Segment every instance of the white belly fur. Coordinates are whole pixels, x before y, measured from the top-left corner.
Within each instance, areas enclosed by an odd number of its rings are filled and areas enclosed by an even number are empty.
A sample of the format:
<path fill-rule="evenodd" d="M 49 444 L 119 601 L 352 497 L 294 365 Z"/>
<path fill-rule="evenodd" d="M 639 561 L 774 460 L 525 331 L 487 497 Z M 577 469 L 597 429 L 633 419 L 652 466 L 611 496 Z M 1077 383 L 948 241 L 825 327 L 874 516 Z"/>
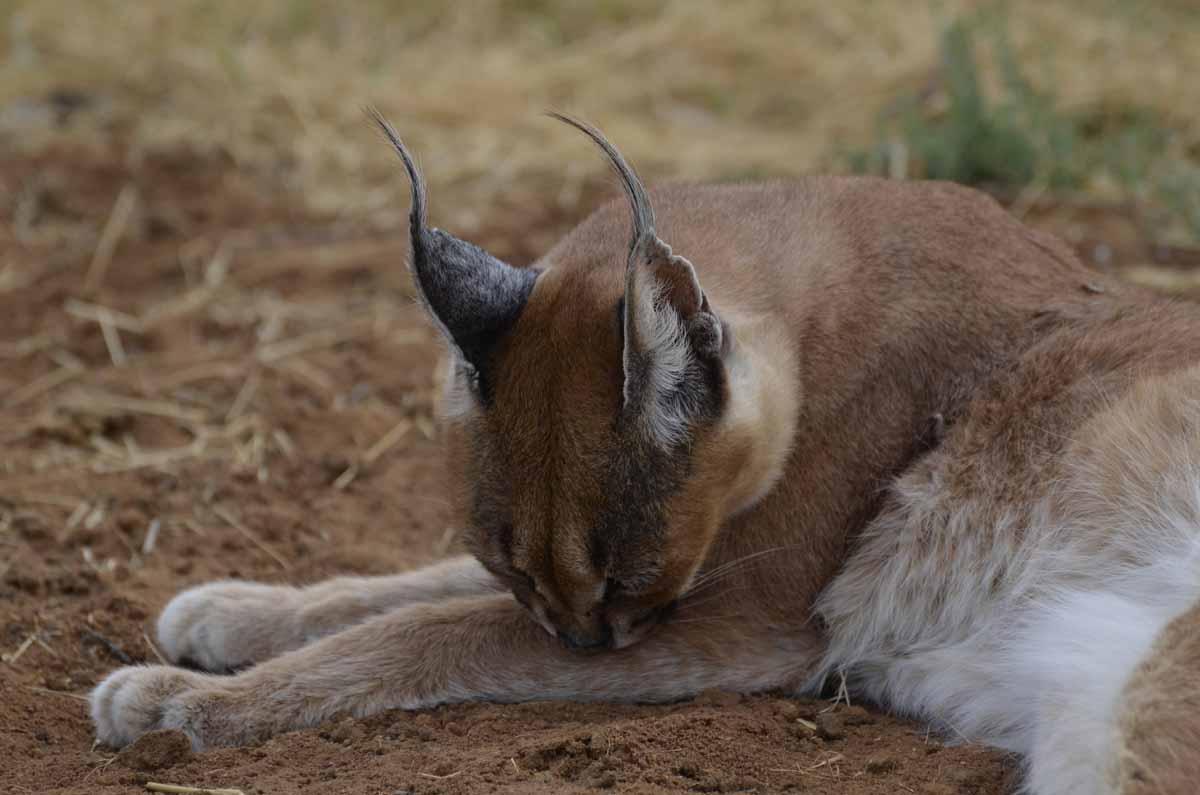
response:
<path fill-rule="evenodd" d="M 988 495 L 965 498 L 945 486 L 937 455 L 896 482 L 888 507 L 872 525 L 846 568 L 826 590 L 816 607 L 829 626 L 830 645 L 813 685 L 830 674 L 846 673 L 859 692 L 898 711 L 930 720 L 956 738 L 991 743 L 1026 755 L 1029 765 L 1028 790 L 1037 793 L 1103 793 L 1116 730 L 1116 716 L 1123 688 L 1163 627 L 1200 598 L 1200 393 L 1193 377 L 1149 384 L 1089 420 L 1066 450 L 1065 475 L 1039 486 L 1040 495 L 1023 505 L 1007 505 Z"/>

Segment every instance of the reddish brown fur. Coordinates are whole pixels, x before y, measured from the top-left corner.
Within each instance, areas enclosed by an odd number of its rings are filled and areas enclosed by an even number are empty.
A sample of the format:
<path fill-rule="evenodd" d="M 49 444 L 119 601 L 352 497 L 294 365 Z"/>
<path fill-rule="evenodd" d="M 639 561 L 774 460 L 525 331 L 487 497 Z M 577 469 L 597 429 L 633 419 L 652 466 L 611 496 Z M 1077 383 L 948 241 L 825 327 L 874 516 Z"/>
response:
<path fill-rule="evenodd" d="M 769 546 L 792 545 L 766 567 L 787 581 L 761 584 L 794 595 L 787 612 L 796 620 L 840 564 L 852 532 L 876 507 L 879 487 L 911 458 L 924 423 L 937 411 L 955 419 L 980 378 L 1027 343 L 1040 317 L 1109 299 L 1081 289 L 1096 279 L 1056 242 L 1026 229 L 980 193 L 948 185 L 910 185 L 881 181 L 815 178 L 799 184 L 746 188 L 674 188 L 653 193 L 662 236 L 692 262 L 716 312 L 727 312 L 738 346 L 769 349 L 778 368 L 776 390 L 802 395 L 794 445 L 779 489 L 757 506 L 731 520 L 712 556 L 707 553 L 727 512 L 725 484 L 734 482 L 747 457 L 730 453 L 759 441 L 712 438 L 699 442 L 700 471 L 673 503 L 690 521 L 675 526 L 670 548 L 678 552 L 665 579 L 678 586 L 702 560 L 708 569 Z M 619 401 L 621 378 L 613 309 L 621 294 L 627 221 L 624 205 L 614 202 L 597 213 L 546 256 L 542 278 L 499 360 L 504 388 L 497 396 L 493 436 L 516 444 L 510 492 L 523 500 L 515 526 L 533 566 L 572 589 L 587 590 L 595 578 L 574 554 L 544 555 L 584 530 L 596 495 L 593 463 L 606 458 L 615 439 L 607 432 Z M 767 216 L 796 218 L 794 225 L 766 230 L 753 220 Z M 756 588 L 744 596 L 747 618 L 761 612 Z M 721 217 L 747 219 L 743 224 L 721 224 Z M 788 322 L 782 330 L 759 318 Z M 756 428 L 754 434 L 774 434 L 774 428 Z"/>
<path fill-rule="evenodd" d="M 811 608 L 842 566 L 858 565 L 838 580 L 870 583 L 894 558 L 858 559 L 859 532 L 874 519 L 903 514 L 907 506 L 884 487 L 940 479 L 946 505 L 977 504 L 987 519 L 1032 505 L 1091 450 L 1120 448 L 1119 429 L 1103 423 L 1104 411 L 1144 379 L 1200 362 L 1200 322 L 1195 309 L 1088 272 L 1061 243 L 1026 228 L 981 193 L 947 184 L 815 177 L 796 183 L 727 187 L 673 186 L 652 193 L 661 238 L 693 264 L 712 311 L 725 323 L 729 400 L 721 420 L 694 431 L 689 465 L 678 489 L 661 494 L 664 541 L 631 538 L 621 565 L 661 557 L 656 581 L 616 606 L 630 616 L 683 596 L 677 616 L 626 649 L 591 655 L 572 654 L 543 632 L 469 560 L 452 565 L 481 595 L 406 597 L 407 608 L 383 597 L 347 606 L 340 634 L 273 659 L 231 680 L 189 679 L 159 669 L 115 675 L 95 696 L 101 733 L 118 743 L 149 726 L 178 723 L 201 744 L 245 741 L 340 714 L 469 698 L 674 698 L 702 687 L 795 687 L 807 680 L 828 639 Z M 543 271 L 515 325 L 493 351 L 493 403 L 450 418 L 447 430 L 466 539 L 481 561 L 533 608 L 545 629 L 596 633 L 607 571 L 589 552 L 588 532 L 612 499 L 598 474 L 631 443 L 613 423 L 622 402 L 622 348 L 616 307 L 625 287 L 629 209 L 617 201 L 596 212 L 536 264 Z M 1178 755 L 1178 743 L 1148 739 L 1142 717 L 1184 726 L 1185 714 L 1143 696 L 1177 684 L 1196 689 L 1193 618 L 1162 638 L 1158 656 L 1129 688 L 1128 746 L 1140 765 Z M 953 552 L 963 539 L 933 528 L 903 550 L 922 561 Z M 281 636 L 257 661 L 325 634 Z M 939 414 L 948 424 L 936 450 L 928 450 L 929 419 Z M 347 680 L 378 682 L 357 700 L 348 695 Z M 1070 508 L 1083 518 L 1092 508 L 1084 501 Z"/>

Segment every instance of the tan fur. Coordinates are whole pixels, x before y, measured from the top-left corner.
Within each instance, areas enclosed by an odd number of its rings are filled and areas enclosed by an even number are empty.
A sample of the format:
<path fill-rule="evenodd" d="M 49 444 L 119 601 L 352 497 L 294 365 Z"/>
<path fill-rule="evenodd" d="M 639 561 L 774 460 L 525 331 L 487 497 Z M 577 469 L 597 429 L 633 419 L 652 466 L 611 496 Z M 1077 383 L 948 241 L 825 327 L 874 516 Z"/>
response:
<path fill-rule="evenodd" d="M 1131 795 L 1158 795 L 1195 792 L 1200 778 L 1200 682 L 1200 604 L 1173 621 L 1158 638 L 1151 656 L 1135 672 L 1123 695 L 1123 710 L 1119 736 L 1109 772 L 1113 790 Z"/>
<path fill-rule="evenodd" d="M 182 728 L 198 747 L 244 743 L 339 716 L 473 699 L 673 699 L 712 685 L 746 691 L 811 684 L 814 674 L 847 664 L 837 650 L 855 650 L 857 663 L 880 653 L 879 667 L 920 663 L 911 650 L 966 643 L 983 613 L 1003 616 L 1016 583 L 1064 528 L 1078 561 L 1127 557 L 1132 546 L 1110 543 L 1115 524 L 1170 496 L 1157 487 L 1180 461 L 1198 463 L 1200 414 L 1185 407 L 1199 387 L 1200 317 L 1194 306 L 1162 299 L 1087 271 L 1060 242 L 1027 229 L 980 193 L 947 184 L 813 177 L 796 183 L 728 187 L 674 186 L 651 193 L 660 237 L 688 260 L 728 339 L 723 361 L 730 395 L 720 420 L 693 433 L 686 479 L 662 498 L 663 544 L 636 535 L 599 571 L 587 536 L 612 500 L 597 474 L 629 442 L 613 426 L 623 398 L 622 346 L 615 306 L 626 289 L 627 209 L 621 202 L 601 208 L 535 265 L 543 270 L 515 325 L 496 346 L 494 405 L 473 407 L 460 393 L 446 427 L 460 521 L 483 568 L 464 559 L 427 572 L 296 590 L 221 583 L 185 593 L 168 607 L 159 634 L 173 661 L 190 657 L 212 670 L 258 663 L 231 678 L 153 667 L 117 671 L 92 696 L 99 738 L 117 746 L 159 726 Z M 1200 721 L 1161 695 L 1200 693 L 1194 610 L 1171 625 L 1125 691 L 1121 758 L 1111 774 L 1119 792 L 1178 792 L 1195 768 L 1179 759 Z M 900 668 L 868 692 L 923 715 L 920 699 L 904 702 L 896 693 L 928 672 Z M 570 651 L 550 635 L 595 636 L 607 622 L 625 649 Z M 606 580 L 634 570 L 654 571 L 652 582 L 611 601 Z M 658 627 L 636 619 L 675 600 L 677 612 Z M 933 416 L 945 417 L 945 433 L 927 441 Z M 1066 587 L 1057 572 L 1034 584 Z"/>

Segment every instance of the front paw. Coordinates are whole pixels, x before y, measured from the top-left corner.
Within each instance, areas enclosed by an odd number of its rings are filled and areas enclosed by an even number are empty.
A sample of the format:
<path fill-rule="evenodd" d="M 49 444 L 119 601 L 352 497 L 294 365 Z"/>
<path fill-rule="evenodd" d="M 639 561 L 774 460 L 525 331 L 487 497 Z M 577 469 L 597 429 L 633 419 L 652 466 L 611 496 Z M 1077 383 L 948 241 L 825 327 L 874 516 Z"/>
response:
<path fill-rule="evenodd" d="M 238 582 L 216 582 L 190 589 L 172 599 L 159 618 L 157 629 L 158 639 L 167 657 L 173 662 L 188 662 L 208 671 L 227 672 L 269 659 L 302 643 L 303 635 L 297 626 L 298 590 L 291 587 Z"/>
<path fill-rule="evenodd" d="M 205 746 L 190 724 L 188 703 L 203 686 L 202 675 L 166 666 L 137 666 L 119 669 L 108 676 L 94 689 L 89 698 L 90 712 L 96 728 L 97 739 L 102 743 L 115 748 L 123 747 L 147 732 L 165 728 L 182 730 L 189 736 L 195 749 Z"/>

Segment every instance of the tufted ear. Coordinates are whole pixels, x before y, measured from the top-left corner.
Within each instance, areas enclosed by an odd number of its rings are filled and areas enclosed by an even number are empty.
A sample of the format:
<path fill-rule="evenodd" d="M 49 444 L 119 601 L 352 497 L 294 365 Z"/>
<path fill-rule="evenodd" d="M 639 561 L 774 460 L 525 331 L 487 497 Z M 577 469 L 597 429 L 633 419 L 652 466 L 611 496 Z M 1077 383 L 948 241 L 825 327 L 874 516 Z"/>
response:
<path fill-rule="evenodd" d="M 632 209 L 633 231 L 627 263 L 624 299 L 624 342 L 623 357 L 625 409 L 641 418 L 657 441 L 667 448 L 684 440 L 691 422 L 719 401 L 722 396 L 711 394 L 723 377 L 722 360 L 728 342 L 726 329 L 711 308 L 691 262 L 675 253 L 656 233 L 654 212 L 643 184 L 615 147 L 596 129 L 577 120 L 553 112 L 549 115 L 584 132 L 599 146 L 618 175 Z"/>
<path fill-rule="evenodd" d="M 410 232 L 411 236 L 411 269 L 421 301 L 460 357 L 478 378 L 485 372 L 491 349 L 516 322 L 532 291 L 539 271 L 508 266 L 481 248 L 438 229 L 427 228 L 425 222 L 425 186 L 410 154 L 393 128 L 377 111 L 368 110 L 402 160 L 411 184 Z"/>

